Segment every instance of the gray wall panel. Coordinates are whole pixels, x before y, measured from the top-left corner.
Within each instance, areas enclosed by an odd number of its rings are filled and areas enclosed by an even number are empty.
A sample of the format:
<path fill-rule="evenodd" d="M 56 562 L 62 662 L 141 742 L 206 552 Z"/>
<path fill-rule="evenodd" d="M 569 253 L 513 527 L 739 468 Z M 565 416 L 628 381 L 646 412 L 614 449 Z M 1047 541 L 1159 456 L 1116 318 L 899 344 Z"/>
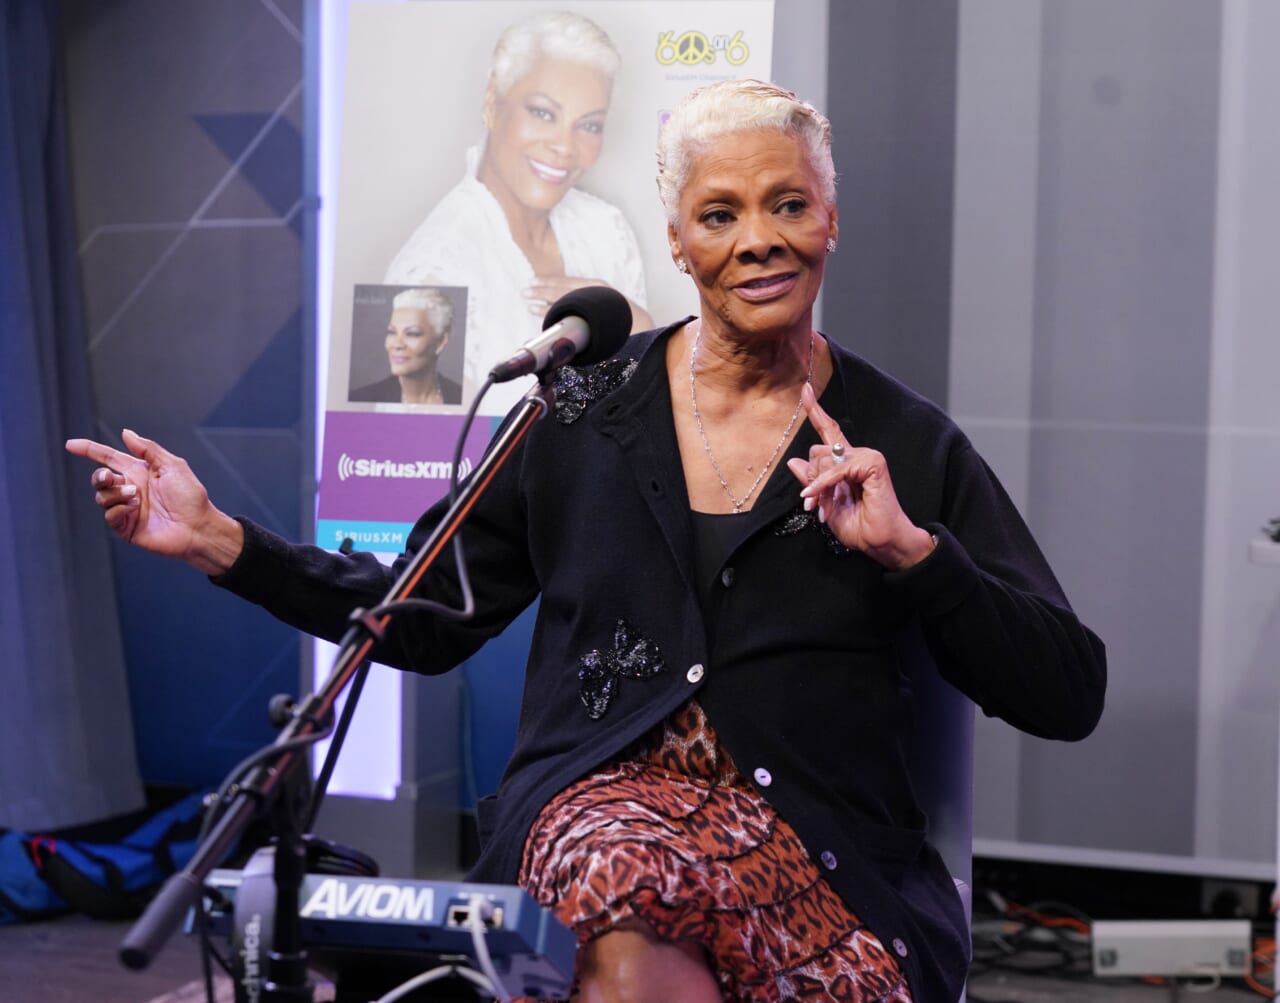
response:
<path fill-rule="evenodd" d="M 1112 671 L 1108 713 L 1096 736 L 1079 748 L 1024 746 L 1019 837 L 1029 841 L 1185 855 L 1194 853 L 1194 762 L 1206 456 L 1207 380 L 1212 308 L 1219 13 L 1211 4 L 1146 0 L 1124 4 L 1046 3 L 1042 30 L 1042 71 L 1031 417 L 1041 422 L 1032 440 L 1028 517 L 1079 609 L 1107 642 Z"/>
<path fill-rule="evenodd" d="M 1217 5 L 1191 0 L 1134 0 L 1120 5 L 1106 0 L 1060 0 L 1044 5 L 1037 243 L 1034 416 L 1044 418 L 1087 416 L 1092 420 L 1204 423 L 1207 416 L 1207 371 L 1212 300 L 1219 30 Z"/>
<path fill-rule="evenodd" d="M 1027 741 L 1022 746 L 1021 786 L 1018 793 L 1019 839 L 1029 842 L 1185 855 L 1194 851 L 1194 771 L 1197 711 L 1203 464 L 1185 462 L 1188 455 L 1204 456 L 1201 433 L 1165 432 L 1100 424 L 1094 427 L 1038 427 L 1032 437 L 1031 507 L 1035 532 L 1076 609 L 1106 642 L 1110 672 L 1107 709 L 1097 731 L 1085 742 L 1069 745 Z"/>
<path fill-rule="evenodd" d="M 828 113 L 833 125 L 836 169 L 839 173 L 840 248 L 828 261 L 824 297 L 824 326 L 833 337 L 941 404 L 946 405 L 950 290 L 957 0 L 921 5 L 884 0 L 831 4 L 829 31 Z"/>
<path fill-rule="evenodd" d="M 296 222 L 302 183 L 302 42 L 299 5 L 236 0 L 210 4 L 156 0 L 60 0 L 67 39 L 71 145 L 98 427 L 80 432 L 118 444 L 121 426 L 131 427 L 187 457 L 220 505 L 295 538 L 300 532 L 302 465 L 302 249 Z M 298 634 L 216 589 L 188 568 L 116 544 L 116 576 L 142 776 L 149 783 L 209 787 L 235 762 L 275 736 L 264 709 L 274 692 L 297 692 Z"/>
<path fill-rule="evenodd" d="M 1272 127 L 1280 82 L 1271 53 L 1280 37 L 1280 9 L 1250 0 L 1228 6 L 1191 0 L 1042 0 L 966 0 L 961 4 L 951 369 L 952 410 L 1017 498 L 1077 609 L 1107 642 L 1111 674 L 1107 713 L 1093 738 L 1070 747 L 1009 736 L 999 723 L 980 721 L 976 753 L 975 827 L 980 852 L 1238 875 L 1260 874 L 1275 857 L 1276 772 L 1280 575 L 1248 561 L 1249 541 L 1277 510 L 1279 421 L 1276 256 L 1280 251 L 1280 134 Z"/>
<path fill-rule="evenodd" d="M 1276 264 L 1280 255 L 1280 131 L 1275 126 L 1280 97 L 1280 65 L 1273 56 L 1280 42 L 1280 5 L 1256 2 L 1230 5 L 1224 11 L 1222 113 L 1220 141 L 1217 257 L 1210 418 L 1208 495 L 1199 706 L 1202 720 L 1196 788 L 1198 797 L 1197 853 L 1227 858 L 1280 860 L 1280 827 L 1275 749 L 1280 720 L 1280 563 L 1264 561 L 1280 552 L 1266 548 L 1261 526 L 1280 514 L 1280 340 L 1276 330 L 1280 301 Z"/>

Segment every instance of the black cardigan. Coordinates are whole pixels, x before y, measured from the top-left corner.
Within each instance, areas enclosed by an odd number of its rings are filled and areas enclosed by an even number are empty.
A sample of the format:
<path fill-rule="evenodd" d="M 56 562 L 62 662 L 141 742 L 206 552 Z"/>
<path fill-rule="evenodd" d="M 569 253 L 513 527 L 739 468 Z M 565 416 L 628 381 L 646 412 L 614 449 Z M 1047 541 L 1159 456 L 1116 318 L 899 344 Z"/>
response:
<path fill-rule="evenodd" d="M 466 658 L 540 594 L 515 748 L 497 792 L 479 804 L 482 850 L 472 880 L 513 884 L 531 821 L 553 794 L 609 758 L 695 695 L 743 775 L 768 779 L 759 790 L 797 832 L 833 887 L 903 964 L 914 998 L 924 1003 L 958 998 L 970 954 L 967 920 L 946 867 L 931 846 L 907 775 L 913 717 L 909 635 L 922 633 L 939 672 L 985 710 L 1036 736 L 1077 740 L 1092 731 L 1102 710 L 1105 680 L 1104 646 L 1076 617 L 1015 507 L 968 440 L 941 410 L 833 342 L 834 375 L 821 400 L 851 443 L 883 452 L 900 502 L 908 517 L 939 537 L 933 554 L 906 572 L 889 573 L 860 553 L 848 551 L 800 505 L 797 483 L 780 461 L 741 523 L 741 539 L 715 577 L 706 618 L 698 598 L 689 507 L 672 415 L 664 352 L 675 326 L 631 338 L 619 355 L 585 371 L 562 371 L 554 418 L 540 421 L 476 506 L 462 531 L 478 609 L 473 621 L 460 625 L 422 614 L 398 614 L 376 659 L 425 673 L 443 672 Z M 370 606 L 385 594 L 401 564 L 387 570 L 367 554 L 342 555 L 288 543 L 245 521 L 246 549 L 220 583 L 302 630 L 336 640 L 353 606 Z M 429 573 L 420 594 L 458 604 L 452 560 L 441 560 Z M 424 515 L 408 539 L 410 552 L 426 539 L 443 505 Z M 786 455 L 805 456 L 818 435 L 805 422 Z"/>

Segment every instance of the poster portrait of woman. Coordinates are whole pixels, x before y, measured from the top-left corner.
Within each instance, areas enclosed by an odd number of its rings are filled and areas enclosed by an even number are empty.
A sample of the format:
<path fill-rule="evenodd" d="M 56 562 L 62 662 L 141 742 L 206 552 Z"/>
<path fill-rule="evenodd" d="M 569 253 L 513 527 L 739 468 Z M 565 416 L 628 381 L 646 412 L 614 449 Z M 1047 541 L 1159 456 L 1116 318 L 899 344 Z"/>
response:
<path fill-rule="evenodd" d="M 483 140 L 466 152 L 464 176 L 431 210 L 396 254 L 385 275 L 385 283 L 444 284 L 468 289 L 466 387 L 476 392 L 491 367 L 538 333 L 547 307 L 568 292 L 589 285 L 609 285 L 631 302 L 634 331 L 651 327 L 640 251 L 632 226 L 618 207 L 576 186 L 602 152 L 620 54 L 609 36 L 589 17 L 565 11 L 542 11 L 511 24 L 500 34 L 492 54 L 482 106 Z M 505 411 L 528 387 L 513 385 L 492 388 L 485 400 L 485 411 Z"/>
<path fill-rule="evenodd" d="M 457 359 L 464 353 L 459 332 L 465 329 L 466 298 L 463 289 L 435 287 L 359 286 L 354 297 L 349 401 L 355 403 L 389 403 L 411 405 L 459 405 L 463 397 Z"/>

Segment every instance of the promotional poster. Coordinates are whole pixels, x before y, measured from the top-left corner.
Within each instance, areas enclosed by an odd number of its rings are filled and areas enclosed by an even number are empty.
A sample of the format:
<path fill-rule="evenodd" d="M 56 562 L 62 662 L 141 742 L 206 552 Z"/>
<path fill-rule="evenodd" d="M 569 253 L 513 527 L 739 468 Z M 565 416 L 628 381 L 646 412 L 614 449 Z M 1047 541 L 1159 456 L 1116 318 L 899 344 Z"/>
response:
<path fill-rule="evenodd" d="M 671 322 L 697 310 L 693 284 L 673 267 L 655 182 L 657 133 L 664 116 L 688 89 L 720 79 L 771 76 L 772 0 L 682 2 L 620 1 L 544 5 L 520 0 L 420 0 L 416 2 L 351 2 L 347 12 L 336 206 L 329 349 L 316 541 L 320 545 L 398 554 L 416 517 L 447 492 L 455 448 L 467 413 L 490 369 L 540 332 L 546 307 L 575 287 L 605 283 L 628 297 L 638 330 Z M 461 476 L 474 467 L 498 422 L 537 381 L 531 376 L 489 389 L 462 451 Z"/>

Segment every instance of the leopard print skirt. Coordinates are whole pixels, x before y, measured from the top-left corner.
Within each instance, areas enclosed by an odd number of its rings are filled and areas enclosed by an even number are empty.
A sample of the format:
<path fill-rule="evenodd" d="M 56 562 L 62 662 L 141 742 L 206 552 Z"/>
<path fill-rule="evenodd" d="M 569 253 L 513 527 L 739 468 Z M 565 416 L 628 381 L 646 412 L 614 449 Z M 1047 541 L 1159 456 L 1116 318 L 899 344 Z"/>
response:
<path fill-rule="evenodd" d="M 850 1003 L 910 1003 L 911 996 L 896 960 L 829 887 L 792 829 L 740 775 L 695 701 L 689 703 L 646 739 L 618 759 L 562 791 L 538 815 L 525 846 L 519 883 L 575 932 L 581 946 L 628 919 L 643 918 L 664 941 L 697 943 L 703 948 L 726 1001 L 769 1003 L 816 1000 Z"/>

